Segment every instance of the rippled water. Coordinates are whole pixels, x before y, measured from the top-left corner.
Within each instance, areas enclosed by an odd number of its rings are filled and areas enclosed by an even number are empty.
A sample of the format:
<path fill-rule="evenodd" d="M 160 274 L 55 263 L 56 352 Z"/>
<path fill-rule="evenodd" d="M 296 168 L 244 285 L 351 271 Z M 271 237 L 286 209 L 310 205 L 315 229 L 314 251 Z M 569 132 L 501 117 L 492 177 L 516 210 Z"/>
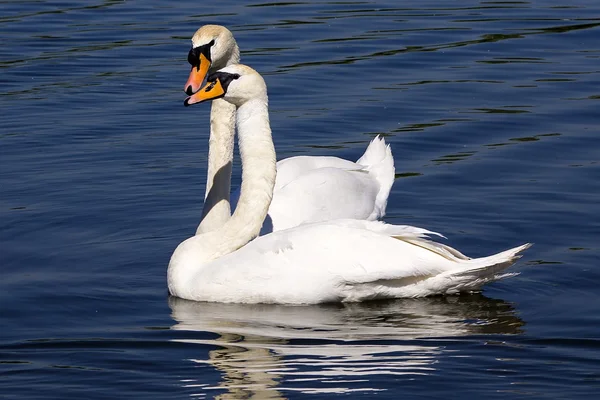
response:
<path fill-rule="evenodd" d="M 458 397 L 515 398 L 589 398 L 600 391 L 599 193 L 600 5 L 595 1 L 329 2 L 244 2 L 56 1 L 2 1 L 0 59 L 0 271 L 0 392 L 4 398 L 286 398 L 376 397 L 385 399 Z M 414 224 L 445 233 L 450 244 L 476 257 L 529 241 L 537 243 L 513 269 L 521 275 L 486 287 L 483 294 L 359 304 L 299 307 L 202 304 L 167 297 L 165 269 L 174 247 L 195 230 L 201 211 L 206 165 L 209 106 L 182 107 L 190 36 L 206 22 L 226 25 L 233 31 L 242 50 L 242 60 L 264 74 L 269 88 L 272 125 L 279 159 L 297 154 L 334 155 L 356 160 L 374 134 L 384 134 L 394 153 L 398 177 L 390 197 L 386 222 Z"/>

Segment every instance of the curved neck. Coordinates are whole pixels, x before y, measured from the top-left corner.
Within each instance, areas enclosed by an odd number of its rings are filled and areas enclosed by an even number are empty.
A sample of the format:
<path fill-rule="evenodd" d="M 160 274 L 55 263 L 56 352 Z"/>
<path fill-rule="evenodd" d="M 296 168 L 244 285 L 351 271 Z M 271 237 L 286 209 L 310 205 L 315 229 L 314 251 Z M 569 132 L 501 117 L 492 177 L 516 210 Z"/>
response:
<path fill-rule="evenodd" d="M 240 156 L 242 163 L 242 180 L 240 196 L 236 209 L 232 217 L 215 233 L 222 238 L 218 252 L 222 255 L 232 252 L 243 246 L 258 235 L 265 219 L 271 202 L 276 176 L 276 156 L 270 128 L 267 99 L 266 95 L 262 98 L 247 101 L 237 109 L 237 124 Z"/>
<path fill-rule="evenodd" d="M 240 51 L 236 41 L 234 40 L 233 39 L 233 44 L 231 47 L 230 52 L 225 65 L 227 66 L 232 65 L 239 64 L 240 62 Z"/>
<path fill-rule="evenodd" d="M 230 191 L 234 146 L 235 124 L 236 107 L 221 99 L 213 100 L 211 108 L 208 165 L 205 198 L 201 220 L 196 232 L 198 234 L 209 232 L 221 227 L 231 217 L 230 202 Z"/>
<path fill-rule="evenodd" d="M 276 158 L 269 121 L 266 93 L 263 98 L 250 101 L 239 107 L 237 111 L 237 123 L 240 153 L 242 162 L 242 179 L 241 192 L 237 207 L 232 217 L 218 229 L 199 235 L 194 236 L 181 243 L 174 252 L 168 267 L 167 279 L 170 293 L 176 296 L 190 299 L 194 297 L 195 284 L 194 275 L 205 265 L 240 248 L 258 235 L 267 213 L 272 197 L 276 175 Z"/>
<path fill-rule="evenodd" d="M 236 113 L 236 106 L 222 99 L 217 99 L 212 102 L 211 108 L 208 165 L 205 198 L 201 219 L 196 231 L 196 235 L 216 230 L 225 224 L 231 216 L 230 196 L 231 186 L 231 177 L 233 160 Z M 240 54 L 238 44 L 233 40 L 223 66 L 215 64 L 212 69 L 216 70 L 229 65 L 238 64 L 240 60 Z"/>

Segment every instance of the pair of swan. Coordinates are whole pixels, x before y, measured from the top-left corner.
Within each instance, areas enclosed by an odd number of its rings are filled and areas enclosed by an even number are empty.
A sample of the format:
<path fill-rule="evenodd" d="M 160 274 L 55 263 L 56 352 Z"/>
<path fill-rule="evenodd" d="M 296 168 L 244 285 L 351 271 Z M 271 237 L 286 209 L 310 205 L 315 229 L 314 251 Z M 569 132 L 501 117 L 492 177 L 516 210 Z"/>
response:
<path fill-rule="evenodd" d="M 287 229 L 301 224 L 345 218 L 364 220 L 377 220 L 384 216 L 388 198 L 395 176 L 394 163 L 391 151 L 383 139 L 376 138 L 372 141 L 363 155 L 356 163 L 336 157 L 317 157 L 303 156 L 287 158 L 278 162 L 274 194 L 261 234 Z M 214 99 L 211 108 L 211 127 L 205 200 L 201 221 L 196 233 L 205 233 L 221 227 L 231 216 L 230 191 L 234 141 L 236 106 L 222 99 Z M 192 39 L 192 49 L 189 53 L 188 60 L 192 66 L 189 78 L 183 89 L 190 95 L 198 91 L 206 75 L 225 67 L 239 63 L 239 48 L 230 31 L 222 26 L 206 25 L 199 29 Z M 240 193 L 233 193 L 231 204 L 235 203 Z"/>
<path fill-rule="evenodd" d="M 181 243 L 172 254 L 167 273 L 170 294 L 189 300 L 246 303 L 315 304 L 316 303 L 424 296 L 476 290 L 486 283 L 514 274 L 504 273 L 531 244 L 525 244 L 488 257 L 471 259 L 451 247 L 429 240 L 427 236 L 440 234 L 411 226 L 391 225 L 376 221 L 353 219 L 319 220 L 276 231 L 257 238 L 273 201 L 278 171 L 269 122 L 267 88 L 263 78 L 252 68 L 233 62 L 210 74 L 204 87 L 199 87 L 212 64 L 222 63 L 221 55 L 239 53 L 213 33 L 220 29 L 209 25 L 208 34 L 201 28 L 194 37 L 189 59 L 193 67 L 185 90 L 191 95 L 184 102 L 188 105 L 213 100 L 209 158 L 214 157 L 214 164 L 209 160 L 209 180 L 211 187 L 207 188 L 206 205 L 211 209 L 202 216 L 212 219 L 210 230 L 199 227 L 199 233 Z M 230 172 L 222 181 L 217 179 L 222 168 L 231 168 L 230 148 L 234 119 L 236 124 L 243 171 L 240 196 L 234 213 L 229 218 L 228 199 Z M 224 108 L 215 110 L 216 101 L 227 103 L 232 112 L 224 117 Z M 227 127 L 218 138 L 213 138 L 216 123 Z M 217 218 L 210 215 L 218 207 L 222 207 Z M 363 172 L 356 175 L 368 175 L 370 171 Z"/>

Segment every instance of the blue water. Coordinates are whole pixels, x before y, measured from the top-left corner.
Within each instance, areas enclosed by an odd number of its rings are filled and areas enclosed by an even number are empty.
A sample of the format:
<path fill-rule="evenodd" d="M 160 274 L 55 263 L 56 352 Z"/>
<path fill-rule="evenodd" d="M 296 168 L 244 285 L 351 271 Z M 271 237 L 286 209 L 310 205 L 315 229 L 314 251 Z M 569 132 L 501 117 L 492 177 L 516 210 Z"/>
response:
<path fill-rule="evenodd" d="M 467 398 L 588 399 L 600 393 L 600 271 L 598 238 L 600 233 L 600 4 L 595 1 L 378 1 L 253 3 L 249 2 L 57 1 L 3 1 L 0 5 L 0 374 L 0 397 L 8 399 L 224 398 Z M 385 220 L 391 223 L 410 224 L 445 233 L 449 244 L 473 256 L 482 256 L 526 242 L 536 243 L 513 269 L 519 276 L 487 286 L 482 294 L 358 304 L 299 307 L 202 304 L 168 298 L 165 270 L 174 247 L 194 232 L 201 212 L 207 158 L 208 106 L 183 107 L 190 37 L 200 25 L 220 23 L 233 30 L 245 62 L 264 74 L 269 88 L 272 128 L 279 159 L 300 154 L 358 158 L 373 135 L 382 134 L 393 148 L 397 173 Z"/>

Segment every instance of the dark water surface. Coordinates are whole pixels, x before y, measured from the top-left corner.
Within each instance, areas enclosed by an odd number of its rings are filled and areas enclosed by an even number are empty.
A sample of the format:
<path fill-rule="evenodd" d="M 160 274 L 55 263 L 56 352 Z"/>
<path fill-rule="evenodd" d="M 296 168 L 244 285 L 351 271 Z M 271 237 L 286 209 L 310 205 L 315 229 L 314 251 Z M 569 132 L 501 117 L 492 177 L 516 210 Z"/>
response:
<path fill-rule="evenodd" d="M 589 399 L 600 393 L 600 135 L 600 4 L 596 1 L 321 1 L 268 3 L 177 1 L 38 1 L 0 2 L 0 271 L 0 397 L 8 399 L 241 398 L 516 398 Z M 398 175 L 388 206 L 387 222 L 416 225 L 445 233 L 450 244 L 475 257 L 527 242 L 536 243 L 513 269 L 521 275 L 486 287 L 482 294 L 361 304 L 300 307 L 200 304 L 167 298 L 165 271 L 174 246 L 194 232 L 200 216 L 206 169 L 209 106 L 182 107 L 190 36 L 206 22 L 226 25 L 233 31 L 242 50 L 242 60 L 264 74 L 269 87 L 272 126 L 279 158 L 302 154 L 358 158 L 373 135 L 383 134 L 392 146 Z"/>

